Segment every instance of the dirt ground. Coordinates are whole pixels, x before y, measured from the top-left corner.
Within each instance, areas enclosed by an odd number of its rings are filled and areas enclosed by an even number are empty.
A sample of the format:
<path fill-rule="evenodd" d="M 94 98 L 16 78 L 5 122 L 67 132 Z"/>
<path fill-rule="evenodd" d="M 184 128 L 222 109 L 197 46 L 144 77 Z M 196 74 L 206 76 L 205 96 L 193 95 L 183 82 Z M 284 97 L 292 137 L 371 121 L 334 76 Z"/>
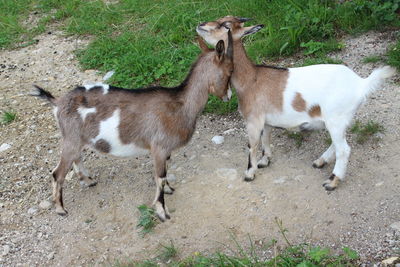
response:
<path fill-rule="evenodd" d="M 258 247 L 274 238 L 282 240 L 273 218 L 279 217 L 287 229 L 289 239 L 294 243 L 305 242 L 329 247 L 336 251 L 345 245 L 359 251 L 363 264 L 370 267 L 400 250 L 400 227 L 394 223 L 400 222 L 400 101 L 399 76 L 386 84 L 385 88 L 372 94 L 356 115 L 356 119 L 363 121 L 373 120 L 383 125 L 386 131 L 379 135 L 380 141 L 369 141 L 362 145 L 356 143 L 353 135 L 347 134 L 352 151 L 346 181 L 335 191 L 328 193 L 320 185 L 331 174 L 332 164 L 320 170 L 311 167 L 312 162 L 320 156 L 327 147 L 325 132 L 316 132 L 307 137 L 300 148 L 279 129 L 273 131 L 273 158 L 270 166 L 257 172 L 255 182 L 243 182 L 244 171 L 247 165 L 247 139 L 243 121 L 237 112 L 228 116 L 203 115 L 199 117 L 196 133 L 189 145 L 174 152 L 169 165 L 169 176 L 176 190 L 174 195 L 165 197 L 172 214 L 172 220 L 157 225 L 152 233 L 141 237 L 136 226 L 139 214 L 137 206 L 152 203 L 155 187 L 152 176 L 152 163 L 149 157 L 133 159 L 117 159 L 87 151 L 84 163 L 99 184 L 91 188 L 81 188 L 75 176 L 65 182 L 65 205 L 69 213 L 66 217 L 57 216 L 48 204 L 51 194 L 50 173 L 58 161 L 60 136 L 49 105 L 40 100 L 26 95 L 36 83 L 58 96 L 79 84 L 101 81 L 101 76 L 94 70 L 81 71 L 72 51 L 86 46 L 88 41 L 65 36 L 60 32 L 55 31 L 38 36 L 38 44 L 16 50 L 0 52 L 0 111 L 15 110 L 19 118 L 8 125 L 0 125 L 0 145 L 9 144 L 10 148 L 0 152 L 0 266 L 68 266 L 112 264 L 115 260 L 140 259 L 154 256 L 160 245 L 172 241 L 182 257 L 198 252 L 208 253 L 218 250 L 226 250 L 225 244 L 235 248 L 232 235 L 246 247 L 250 245 L 248 235 Z M 371 71 L 382 63 L 361 63 L 364 56 L 385 54 L 388 46 L 394 42 L 395 32 L 377 33 L 371 32 L 361 36 L 345 39 L 346 49 L 332 56 L 339 58 L 363 77 L 367 77 Z M 224 135 L 225 141 L 220 146 L 210 141 L 214 135 Z M 280 63 L 287 66 L 296 63 L 296 58 Z"/>

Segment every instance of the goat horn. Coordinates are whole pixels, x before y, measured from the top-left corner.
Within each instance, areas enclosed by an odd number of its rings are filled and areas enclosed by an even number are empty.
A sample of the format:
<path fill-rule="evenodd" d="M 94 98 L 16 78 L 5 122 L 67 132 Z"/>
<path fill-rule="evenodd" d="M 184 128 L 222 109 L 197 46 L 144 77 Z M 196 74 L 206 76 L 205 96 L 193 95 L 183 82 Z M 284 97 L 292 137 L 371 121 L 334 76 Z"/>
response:
<path fill-rule="evenodd" d="M 248 18 L 238 17 L 236 18 L 240 21 L 238 22 L 242 22 L 240 23 L 246 22 L 252 20 L 252 18 Z"/>
<path fill-rule="evenodd" d="M 228 30 L 228 40 L 227 55 L 229 58 L 233 58 L 233 40 L 231 30 Z"/>

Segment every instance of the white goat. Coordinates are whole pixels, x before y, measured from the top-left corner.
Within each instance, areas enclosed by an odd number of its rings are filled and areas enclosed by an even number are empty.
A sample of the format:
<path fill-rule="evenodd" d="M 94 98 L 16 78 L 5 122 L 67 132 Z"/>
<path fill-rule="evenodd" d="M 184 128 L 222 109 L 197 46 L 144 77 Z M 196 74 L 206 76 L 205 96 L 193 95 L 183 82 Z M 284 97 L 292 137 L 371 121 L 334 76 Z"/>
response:
<path fill-rule="evenodd" d="M 59 98 L 55 98 L 48 92 L 37 86 L 33 95 L 46 99 L 55 106 L 54 112 L 62 134 L 62 149 L 60 162 L 53 172 L 53 197 L 57 213 L 63 216 L 67 213 L 63 206 L 62 191 L 64 178 L 72 166 L 82 182 L 89 186 L 96 184 L 88 175 L 82 164 L 81 157 L 81 152 L 85 145 L 101 152 L 120 157 L 131 157 L 150 152 L 154 161 L 156 192 L 153 204 L 161 221 L 171 218 L 164 200 L 164 193 L 172 194 L 174 189 L 170 187 L 166 178 L 166 161 L 170 156 L 173 150 L 184 145 L 190 140 L 195 129 L 196 120 L 198 115 L 203 109 L 210 93 L 222 98 L 227 94 L 230 76 L 233 70 L 232 55 L 232 41 L 230 41 L 226 54 L 224 41 L 217 42 L 216 49 L 209 49 L 205 43 L 199 38 L 202 53 L 192 67 L 186 79 L 178 86 L 173 88 L 157 87 L 129 90 L 102 84 L 98 84 L 82 87 L 78 87 Z"/>
<path fill-rule="evenodd" d="M 320 158 L 314 161 L 313 166 L 319 168 L 332 161 L 336 158 L 336 163 L 331 176 L 323 184 L 326 190 L 334 190 L 345 177 L 346 169 L 350 152 L 350 148 L 345 139 L 346 131 L 357 109 L 371 91 L 379 89 L 385 79 L 391 77 L 396 71 L 392 68 L 387 66 L 374 70 L 368 78 L 364 79 L 360 77 L 347 67 L 343 65 L 317 65 L 287 69 L 253 64 L 247 56 L 241 38 L 247 35 L 255 33 L 261 29 L 263 25 L 244 27 L 244 23 L 250 19 L 229 16 L 213 21 L 200 24 L 197 28 L 197 32 L 211 45 L 215 45 L 217 41 L 226 39 L 226 29 L 231 29 L 234 43 L 234 69 L 231 79 L 231 83 L 236 90 L 239 101 L 239 109 L 244 117 L 249 137 L 249 159 L 248 168 L 245 174 L 245 181 L 254 180 L 256 168 L 268 166 L 271 157 L 270 140 L 271 127 L 293 128 L 299 126 L 303 129 L 319 129 L 325 126 L 329 132 L 332 140 L 331 146 L 324 152 Z M 261 159 L 257 164 L 256 155 L 261 134 L 263 150 Z"/>

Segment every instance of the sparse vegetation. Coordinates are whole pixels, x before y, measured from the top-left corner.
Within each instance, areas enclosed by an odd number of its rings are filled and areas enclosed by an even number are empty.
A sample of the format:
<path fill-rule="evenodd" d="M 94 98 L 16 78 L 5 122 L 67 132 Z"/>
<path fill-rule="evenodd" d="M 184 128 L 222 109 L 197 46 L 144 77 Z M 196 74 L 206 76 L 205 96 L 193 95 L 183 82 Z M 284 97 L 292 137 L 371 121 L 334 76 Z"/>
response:
<path fill-rule="evenodd" d="M 302 144 L 305 139 L 310 133 L 304 132 L 295 132 L 287 130 L 285 130 L 284 134 L 290 139 L 294 140 L 296 145 L 298 148 L 301 147 Z"/>
<path fill-rule="evenodd" d="M 157 259 L 161 260 L 162 262 L 167 263 L 172 259 L 178 256 L 178 251 L 176 247 L 174 245 L 172 241 L 171 240 L 169 245 L 161 245 L 161 248 L 157 257 Z"/>
<path fill-rule="evenodd" d="M 157 223 L 157 220 L 154 209 L 150 208 L 146 205 L 143 204 L 138 207 L 140 214 L 138 221 L 137 227 L 141 229 L 140 234 L 143 236 L 148 233 L 151 232 Z"/>
<path fill-rule="evenodd" d="M 177 266 L 181 267 L 192 266 L 204 267 L 212 266 L 217 267 L 234 266 L 263 267 L 261 266 L 287 267 L 312 266 L 316 267 L 337 266 L 358 266 L 357 261 L 359 258 L 357 252 L 347 247 L 342 247 L 342 253 L 338 255 L 334 255 L 328 248 L 322 248 L 318 246 L 312 246 L 308 244 L 293 245 L 288 239 L 286 235 L 287 229 L 284 228 L 281 219 L 275 218 L 280 233 L 286 243 L 286 247 L 282 249 L 278 246 L 277 241 L 273 239 L 270 243 L 263 247 L 262 249 L 274 251 L 274 257 L 267 259 L 263 259 L 258 256 L 260 251 L 255 248 L 254 243 L 249 236 L 250 249 L 243 248 L 236 239 L 234 235 L 232 236 L 236 249 L 228 248 L 231 252 L 230 254 L 220 252 L 210 255 L 206 255 L 196 252 L 191 256 L 186 258 L 174 261 L 173 258 L 176 257 L 176 249 L 173 245 L 165 247 L 165 249 L 161 254 L 165 255 L 165 258 L 158 257 L 150 260 L 132 262 L 124 264 L 119 263 L 113 266 L 124 267 L 158 266 L 161 261 L 168 266 Z"/>
<path fill-rule="evenodd" d="M 17 117 L 17 113 L 13 111 L 6 111 L 4 112 L 3 113 L 1 119 L 2 124 L 8 124 L 14 121 Z"/>
<path fill-rule="evenodd" d="M 350 132 L 356 135 L 356 139 L 357 143 L 362 144 L 364 143 L 376 134 L 379 133 L 383 133 L 384 131 L 384 127 L 378 123 L 376 122 L 370 121 L 365 124 L 364 125 L 361 121 L 357 120 L 350 129 Z"/>
<path fill-rule="evenodd" d="M 364 63 L 376 63 L 382 60 L 383 59 L 379 56 L 373 55 L 371 56 L 366 57 L 362 60 L 363 62 Z"/>
<path fill-rule="evenodd" d="M 398 71 L 400 71 L 400 38 L 393 47 L 391 47 L 387 55 L 388 56 L 388 60 L 387 63 L 392 66 L 397 68 Z"/>

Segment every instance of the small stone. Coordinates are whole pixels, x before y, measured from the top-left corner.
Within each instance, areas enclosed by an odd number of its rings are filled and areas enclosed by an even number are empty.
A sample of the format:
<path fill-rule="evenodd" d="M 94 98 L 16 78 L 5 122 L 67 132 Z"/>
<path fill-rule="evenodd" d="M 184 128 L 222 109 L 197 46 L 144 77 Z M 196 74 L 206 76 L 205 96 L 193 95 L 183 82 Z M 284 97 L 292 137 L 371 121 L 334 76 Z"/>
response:
<path fill-rule="evenodd" d="M 280 177 L 276 179 L 274 179 L 273 183 L 278 184 L 283 184 L 287 179 L 287 177 L 285 176 L 281 177 Z"/>
<path fill-rule="evenodd" d="M 387 259 L 382 261 L 383 266 L 389 266 L 395 263 L 399 258 L 400 257 L 392 257 Z M 397 267 L 397 265 L 395 266 Z"/>
<path fill-rule="evenodd" d="M 38 210 L 37 208 L 33 207 L 32 207 L 28 209 L 28 214 L 32 215 L 36 213 Z"/>
<path fill-rule="evenodd" d="M 237 173 L 236 169 L 224 168 L 219 168 L 221 169 L 217 169 L 216 174 L 223 179 L 227 179 L 232 181 L 237 179 Z"/>
<path fill-rule="evenodd" d="M 390 225 L 391 228 L 395 230 L 400 232 L 400 221 L 396 222 L 395 222 Z"/>
<path fill-rule="evenodd" d="M 384 184 L 383 180 L 382 182 L 376 183 L 375 186 L 378 187 L 382 186 Z"/>
<path fill-rule="evenodd" d="M 41 209 L 46 210 L 50 208 L 52 204 L 51 203 L 51 202 L 47 200 L 44 200 L 40 202 L 39 207 Z"/>
<path fill-rule="evenodd" d="M 226 135 L 231 133 L 235 131 L 235 129 L 230 129 L 225 131 L 224 130 L 223 134 Z"/>
<path fill-rule="evenodd" d="M 2 256 L 6 256 L 10 251 L 10 249 L 11 249 L 9 245 L 4 245 L 3 248 Z"/>
<path fill-rule="evenodd" d="M 223 143 L 224 141 L 224 137 L 222 136 L 214 136 L 211 140 L 212 142 L 218 145 Z"/>
<path fill-rule="evenodd" d="M 173 174 L 168 174 L 167 177 L 167 181 L 170 182 L 175 182 L 176 180 L 176 176 Z"/>
<path fill-rule="evenodd" d="M 11 146 L 11 145 L 6 143 L 3 143 L 0 147 L 0 152 L 2 152 L 7 150 L 12 147 Z"/>
<path fill-rule="evenodd" d="M 303 182 L 302 181 L 304 177 L 304 175 L 298 175 L 294 177 L 294 180 L 299 182 Z"/>
<path fill-rule="evenodd" d="M 54 252 L 50 252 L 47 256 L 47 260 L 52 260 L 54 258 L 55 252 L 53 251 Z"/>

